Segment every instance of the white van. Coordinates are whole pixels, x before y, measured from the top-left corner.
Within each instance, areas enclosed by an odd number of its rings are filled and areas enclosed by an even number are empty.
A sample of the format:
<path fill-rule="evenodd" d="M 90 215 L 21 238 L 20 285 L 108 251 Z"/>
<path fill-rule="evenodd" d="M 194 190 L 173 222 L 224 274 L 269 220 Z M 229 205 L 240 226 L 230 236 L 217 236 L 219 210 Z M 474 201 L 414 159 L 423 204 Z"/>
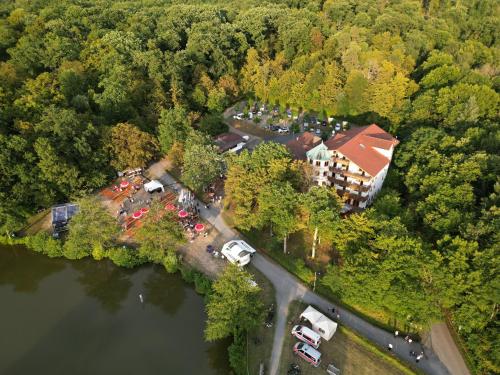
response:
<path fill-rule="evenodd" d="M 321 361 L 321 353 L 308 344 L 301 342 L 299 342 L 294 345 L 293 349 L 294 353 L 302 358 L 315 367 L 318 367 Z"/>
<path fill-rule="evenodd" d="M 300 325 L 295 325 L 292 330 L 291 334 L 297 338 L 298 339 L 312 346 L 316 349 L 318 348 L 321 342 L 321 336 L 308 327 Z"/>
<path fill-rule="evenodd" d="M 244 241 L 240 240 L 234 240 L 226 243 L 222 248 L 221 253 L 227 258 L 229 262 L 241 266 L 243 266 L 250 263 L 252 257 L 256 251 Z"/>

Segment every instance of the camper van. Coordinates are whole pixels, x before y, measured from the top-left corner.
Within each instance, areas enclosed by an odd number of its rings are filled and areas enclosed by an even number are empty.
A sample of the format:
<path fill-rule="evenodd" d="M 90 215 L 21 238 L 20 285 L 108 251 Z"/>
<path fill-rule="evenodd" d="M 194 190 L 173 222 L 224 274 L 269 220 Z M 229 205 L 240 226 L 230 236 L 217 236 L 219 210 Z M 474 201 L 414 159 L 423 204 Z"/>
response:
<path fill-rule="evenodd" d="M 311 346 L 303 342 L 299 342 L 294 345 L 293 350 L 295 354 L 302 358 L 315 367 L 318 367 L 321 361 L 321 353 L 315 349 Z"/>
<path fill-rule="evenodd" d="M 300 325 L 295 325 L 292 330 L 291 334 L 297 338 L 298 339 L 312 346 L 316 349 L 318 348 L 321 342 L 321 336 L 308 327 Z"/>
<path fill-rule="evenodd" d="M 241 266 L 248 264 L 256 251 L 244 241 L 240 240 L 234 240 L 226 243 L 222 248 L 221 253 L 232 263 Z"/>

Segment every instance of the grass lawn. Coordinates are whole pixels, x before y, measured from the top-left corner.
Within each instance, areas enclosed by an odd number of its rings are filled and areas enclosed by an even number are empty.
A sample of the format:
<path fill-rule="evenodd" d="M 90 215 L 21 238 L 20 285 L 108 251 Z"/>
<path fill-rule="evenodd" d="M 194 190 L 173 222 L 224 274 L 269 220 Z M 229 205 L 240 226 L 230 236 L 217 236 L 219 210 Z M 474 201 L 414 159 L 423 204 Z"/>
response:
<path fill-rule="evenodd" d="M 293 337 L 289 334 L 294 324 L 299 324 L 299 314 L 308 306 L 295 300 L 290 306 L 287 328 L 287 333 L 285 337 L 283 350 L 281 358 L 279 374 L 286 374 L 290 364 L 295 363 L 300 366 L 302 375 L 325 375 L 328 364 L 332 364 L 339 369 L 341 375 L 405 375 L 416 374 L 412 370 L 406 367 L 393 357 L 371 345 L 351 331 L 341 326 L 336 332 L 330 341 L 323 340 L 318 350 L 322 353 L 322 360 L 320 366 L 316 368 L 312 366 L 299 357 L 295 356 L 292 350 L 293 346 L 298 340 Z"/>
<path fill-rule="evenodd" d="M 264 325 L 264 321 L 259 327 L 248 334 L 247 343 L 248 341 L 248 374 L 258 374 L 260 363 L 263 362 L 267 370 L 268 368 L 268 362 L 272 349 L 274 333 L 274 327 L 269 328 Z M 273 303 L 276 305 L 275 298 L 275 291 L 271 283 L 254 267 L 251 264 L 247 270 L 254 275 L 255 280 L 262 290 L 262 300 L 266 308 Z"/>

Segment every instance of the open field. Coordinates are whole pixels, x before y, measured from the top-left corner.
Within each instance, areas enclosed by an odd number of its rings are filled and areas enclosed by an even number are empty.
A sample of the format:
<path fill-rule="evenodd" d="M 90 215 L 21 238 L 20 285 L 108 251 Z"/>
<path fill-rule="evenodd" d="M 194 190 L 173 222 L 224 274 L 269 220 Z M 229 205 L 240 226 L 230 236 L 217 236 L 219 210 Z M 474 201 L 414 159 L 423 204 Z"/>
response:
<path fill-rule="evenodd" d="M 313 367 L 300 358 L 293 354 L 292 347 L 298 340 L 288 334 L 294 325 L 299 323 L 299 315 L 307 306 L 301 302 L 295 301 L 290 306 L 286 335 L 282 354 L 279 374 L 286 374 L 290 364 L 295 363 L 299 365 L 301 369 L 301 375 L 324 375 L 328 364 L 332 364 L 340 370 L 340 374 L 345 375 L 402 375 L 415 374 L 413 371 L 405 367 L 394 358 L 386 353 L 379 350 L 366 342 L 351 331 L 341 326 L 330 341 L 323 340 L 318 350 L 322 353 L 322 362 L 318 368 Z"/>

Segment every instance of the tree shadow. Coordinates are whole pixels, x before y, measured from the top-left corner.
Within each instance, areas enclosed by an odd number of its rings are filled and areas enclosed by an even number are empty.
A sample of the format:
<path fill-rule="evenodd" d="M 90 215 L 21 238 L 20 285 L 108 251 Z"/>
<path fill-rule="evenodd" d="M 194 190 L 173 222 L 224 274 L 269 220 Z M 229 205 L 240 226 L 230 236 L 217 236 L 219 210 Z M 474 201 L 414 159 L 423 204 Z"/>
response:
<path fill-rule="evenodd" d="M 63 259 L 51 259 L 44 255 L 35 253 L 20 245 L 13 246 L 5 245 L 0 245 L 0 285 L 11 285 L 16 292 L 29 293 L 31 294 L 37 291 L 41 281 L 49 276 L 57 273 L 64 269 L 69 262 Z"/>
<path fill-rule="evenodd" d="M 177 312 L 182 305 L 186 297 L 186 293 L 185 288 L 187 287 L 184 281 L 178 275 L 172 274 L 168 274 L 162 267 L 155 265 L 144 283 L 144 289 L 147 297 L 145 302 L 153 305 L 159 308 L 168 315 L 172 316 Z"/>
<path fill-rule="evenodd" d="M 122 303 L 127 297 L 132 284 L 130 278 L 133 271 L 118 267 L 108 260 L 97 261 L 89 260 L 80 260 L 72 263 L 73 268 L 79 272 L 78 282 L 81 284 L 87 296 L 93 297 L 100 303 L 104 310 L 112 314 L 116 313 L 121 307 Z"/>

